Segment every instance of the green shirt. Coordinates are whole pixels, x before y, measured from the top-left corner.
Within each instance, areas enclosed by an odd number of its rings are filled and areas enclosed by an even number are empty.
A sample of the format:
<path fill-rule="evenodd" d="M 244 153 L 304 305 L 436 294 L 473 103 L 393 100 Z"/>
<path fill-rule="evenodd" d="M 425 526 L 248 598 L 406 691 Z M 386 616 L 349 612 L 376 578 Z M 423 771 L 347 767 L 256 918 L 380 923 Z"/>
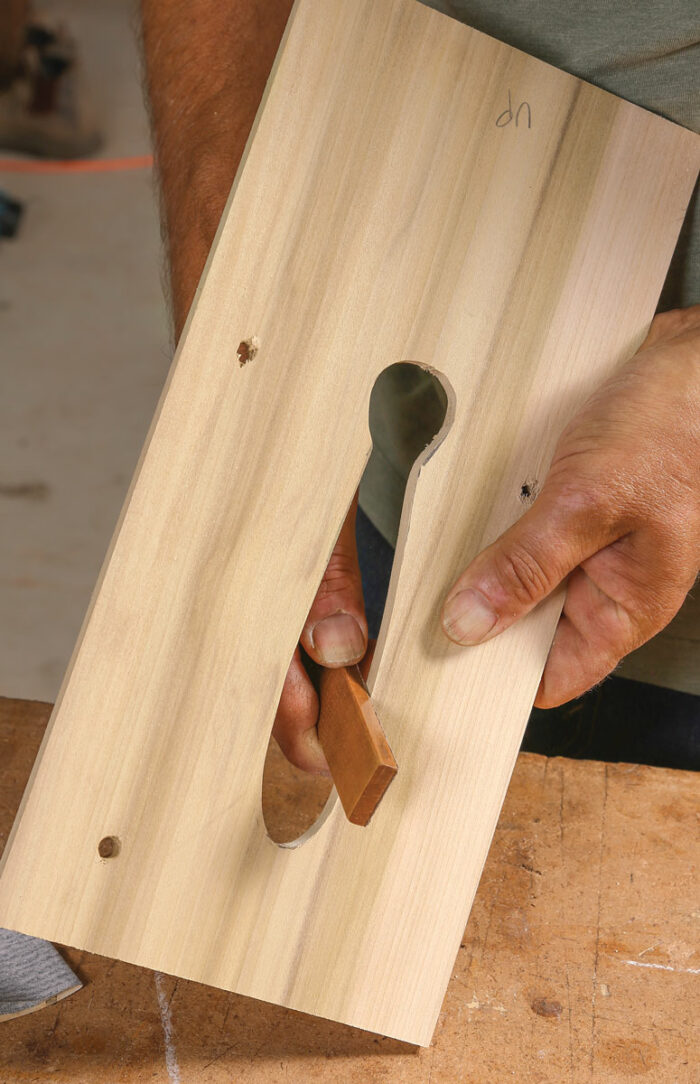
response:
<path fill-rule="evenodd" d="M 695 131 L 700 131 L 700 16 L 696 3 L 685 0 L 668 0 L 664 3 L 639 0 L 614 3 L 609 0 L 589 0 L 584 4 L 547 0 L 421 0 L 433 8 L 543 60 Z M 446 404 L 441 386 L 417 366 L 398 364 L 381 373 L 373 392 L 369 413 L 374 445 L 360 488 L 360 506 L 392 547 L 396 541 L 406 481 L 412 464 L 439 427 Z M 617 672 L 623 676 L 700 694 L 700 590 L 695 599 L 690 597 L 669 627 L 624 660 Z M 696 188 L 677 245 L 659 305 L 659 312 L 700 302 L 700 210 Z"/>

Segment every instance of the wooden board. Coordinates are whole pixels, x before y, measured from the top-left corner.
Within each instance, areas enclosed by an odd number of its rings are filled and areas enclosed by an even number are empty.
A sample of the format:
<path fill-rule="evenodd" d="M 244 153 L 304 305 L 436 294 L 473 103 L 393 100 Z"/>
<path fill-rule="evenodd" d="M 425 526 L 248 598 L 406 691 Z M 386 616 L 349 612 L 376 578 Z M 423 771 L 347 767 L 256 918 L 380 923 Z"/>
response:
<path fill-rule="evenodd" d="M 74 950 L 64 952 L 86 987 L 60 1005 L 0 1028 L 0 1079 L 17 1084 L 49 1080 L 69 1084 L 268 1084 L 381 1084 L 548 1084 L 697 1083 L 700 1006 L 696 853 L 700 776 L 696 773 L 525 756 L 519 756 L 471 913 L 461 941 L 431 1049 L 422 1049 L 315 1017 Z M 0 850 L 7 835 L 49 712 L 49 706 L 0 699 Z M 322 783 L 291 768 L 273 744 L 268 762 L 267 817 L 282 835 L 298 832 L 314 809 Z"/>
<path fill-rule="evenodd" d="M 298 0 L 164 393 L 6 853 L 0 887 L 0 925 L 423 1044 L 432 1034 L 558 615 L 557 598 L 484 647 L 465 650 L 447 642 L 439 627 L 439 604 L 464 564 L 521 513 L 521 484 L 544 476 L 557 435 L 579 402 L 638 346 L 650 322 L 698 167 L 697 137 L 409 0 Z M 265 834 L 260 796 L 263 761 L 288 662 L 370 451 L 368 400 L 379 371 L 401 359 L 438 371 L 450 394 L 446 423 L 411 474 L 388 605 L 367 684 L 400 770 L 368 829 L 349 825 L 333 796 L 315 826 L 293 847 L 279 847 Z M 118 841 L 114 858 L 100 859 L 97 846 L 106 836 Z M 255 357 L 241 365 L 238 346 L 255 337 Z"/>

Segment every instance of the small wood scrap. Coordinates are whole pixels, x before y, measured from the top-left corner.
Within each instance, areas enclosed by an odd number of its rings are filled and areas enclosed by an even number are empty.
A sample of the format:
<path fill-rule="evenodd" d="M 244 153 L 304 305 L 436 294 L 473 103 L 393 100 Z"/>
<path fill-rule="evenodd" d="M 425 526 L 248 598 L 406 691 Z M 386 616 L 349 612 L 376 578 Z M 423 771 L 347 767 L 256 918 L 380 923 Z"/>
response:
<path fill-rule="evenodd" d="M 318 735 L 345 813 L 351 823 L 361 826 L 367 825 L 396 773 L 397 765 L 374 709 L 358 665 L 333 669 L 323 667 L 320 674 L 320 715 L 318 723 Z"/>

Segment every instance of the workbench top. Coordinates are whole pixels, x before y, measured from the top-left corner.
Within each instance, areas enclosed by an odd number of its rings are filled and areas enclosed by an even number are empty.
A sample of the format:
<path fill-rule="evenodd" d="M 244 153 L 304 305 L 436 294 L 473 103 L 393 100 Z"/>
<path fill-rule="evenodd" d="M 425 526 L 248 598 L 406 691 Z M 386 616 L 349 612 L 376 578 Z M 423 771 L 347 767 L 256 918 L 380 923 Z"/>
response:
<path fill-rule="evenodd" d="M 697 877 L 700 777 L 692 773 L 626 765 L 609 765 L 522 754 L 518 761 L 430 1049 L 422 1049 L 268 1004 L 82 952 L 63 953 L 86 987 L 57 1005 L 0 1025 L 0 1081 L 15 1084 L 47 1080 L 69 1084 L 210 1084 L 330 1081 L 351 1084 L 449 1084 L 460 1081 L 477 1084 L 637 1081 L 641 1076 L 656 1084 L 696 1084 L 699 1059 L 700 963 Z M 50 711 L 50 705 L 0 699 L 0 850 L 4 845 Z M 280 781 L 276 804 L 281 816 L 302 816 L 304 802 L 319 803 L 318 787 L 296 776 L 307 797 L 300 799 Z M 275 806 L 275 780 L 290 777 L 285 765 L 272 755 L 270 805 Z"/>

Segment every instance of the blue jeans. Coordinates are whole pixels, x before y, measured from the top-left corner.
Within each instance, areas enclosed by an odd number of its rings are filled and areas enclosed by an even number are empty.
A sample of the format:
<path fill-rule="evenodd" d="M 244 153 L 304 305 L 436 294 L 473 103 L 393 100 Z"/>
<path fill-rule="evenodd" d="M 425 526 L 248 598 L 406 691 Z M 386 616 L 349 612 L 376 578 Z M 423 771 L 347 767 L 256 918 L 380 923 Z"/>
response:
<path fill-rule="evenodd" d="M 682 769 L 700 770 L 700 697 L 624 678 L 612 676 L 600 685 L 572 702 L 550 710 L 532 709 L 521 749 L 550 756 L 560 755 L 572 758 L 630 762 Z M 394 551 L 360 508 L 357 517 L 356 533 L 366 610 L 370 636 L 377 637 L 386 598 L 394 555 Z"/>

